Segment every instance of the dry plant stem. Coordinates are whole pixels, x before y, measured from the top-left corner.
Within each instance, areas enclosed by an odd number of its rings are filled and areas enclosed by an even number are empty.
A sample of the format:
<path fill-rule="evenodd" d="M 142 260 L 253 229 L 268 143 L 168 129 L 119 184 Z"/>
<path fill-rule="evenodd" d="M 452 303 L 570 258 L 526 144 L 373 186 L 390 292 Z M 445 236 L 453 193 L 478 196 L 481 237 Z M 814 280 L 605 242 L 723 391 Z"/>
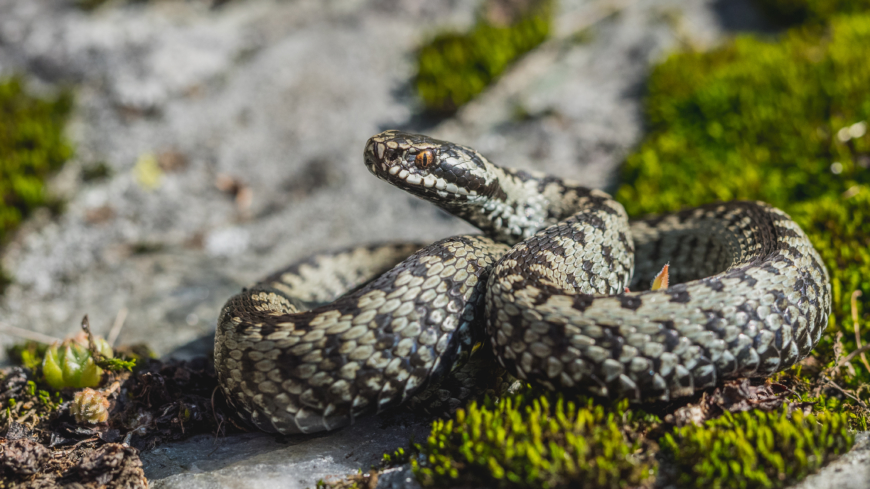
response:
<path fill-rule="evenodd" d="M 840 375 L 834 372 L 835 369 L 845 366 L 849 375 L 854 376 L 856 375 L 853 364 L 849 363 L 854 356 L 848 356 L 844 358 L 844 347 L 842 343 L 843 335 L 842 331 L 837 331 L 833 347 L 834 359 L 834 365 L 826 370 L 823 374 L 825 377 L 831 379 Z"/>
<path fill-rule="evenodd" d="M 844 365 L 851 361 L 855 356 L 861 355 L 863 359 L 865 351 L 870 351 L 870 344 L 861 347 L 852 352 L 848 355 L 838 362 L 837 366 L 839 367 Z"/>
<path fill-rule="evenodd" d="M 116 316 L 115 320 L 111 328 L 107 337 L 107 342 L 110 346 L 114 347 L 117 339 L 124 325 L 129 312 L 126 307 L 122 307 L 118 312 Z"/>
<path fill-rule="evenodd" d="M 88 341 L 88 349 L 95 362 L 105 360 L 105 357 L 100 351 L 97 347 L 95 341 L 94 336 L 91 330 L 88 316 L 89 315 L 85 314 L 82 320 L 81 327 L 86 334 Z"/>
<path fill-rule="evenodd" d="M 0 332 L 28 340 L 34 341 L 45 344 L 59 343 L 63 340 L 48 335 L 0 323 Z"/>
<path fill-rule="evenodd" d="M 216 419 L 218 419 L 216 412 L 215 405 L 215 395 L 219 388 L 220 387 L 215 387 L 212 392 L 211 399 L 211 405 L 213 417 Z M 217 427 L 215 431 L 215 438 L 212 444 L 216 444 L 219 436 L 221 427 L 223 423 L 223 419 L 220 419 Z"/>
<path fill-rule="evenodd" d="M 107 397 L 113 394 L 120 389 L 121 383 L 118 381 L 114 381 L 111 386 L 100 391 Z"/>
<path fill-rule="evenodd" d="M 862 345 L 858 322 L 857 298 L 862 295 L 862 290 L 854 290 L 851 296 L 851 313 L 853 322 L 853 326 L 856 342 L 857 349 L 861 352 L 861 359 L 863 364 L 870 374 L 870 363 L 862 349 Z"/>
<path fill-rule="evenodd" d="M 828 380 L 826 384 L 823 385 L 823 387 L 830 387 L 835 389 L 839 391 L 843 394 L 857 402 L 861 407 L 866 408 L 869 406 L 865 403 L 855 395 L 848 391 L 844 389 L 833 381 Z"/>
<path fill-rule="evenodd" d="M 823 388 L 832 388 L 838 391 L 857 402 L 860 406 L 866 409 L 867 405 L 854 393 L 844 389 L 833 380 L 833 379 L 840 375 L 838 369 L 843 366 L 852 367 L 850 375 L 855 375 L 854 369 L 849 362 L 856 356 L 870 349 L 870 344 L 862 346 L 843 358 L 843 348 L 841 343 L 843 336 L 842 332 L 838 331 L 836 335 L 833 347 L 834 351 L 834 364 L 821 372 L 818 382 L 813 390 L 813 395 L 818 398 Z"/>
<path fill-rule="evenodd" d="M 85 314 L 82 320 L 81 325 L 82 330 L 85 332 L 88 340 L 88 348 L 94 358 L 101 358 L 97 349 L 90 327 L 88 316 L 89 315 Z"/>

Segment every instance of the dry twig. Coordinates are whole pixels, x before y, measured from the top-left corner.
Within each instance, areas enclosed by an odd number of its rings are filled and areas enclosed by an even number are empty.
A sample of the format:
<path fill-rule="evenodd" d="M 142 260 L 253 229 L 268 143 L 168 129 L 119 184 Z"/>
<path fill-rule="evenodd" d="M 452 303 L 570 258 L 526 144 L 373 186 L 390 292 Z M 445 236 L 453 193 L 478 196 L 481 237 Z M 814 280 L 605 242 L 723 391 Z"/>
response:
<path fill-rule="evenodd" d="M 50 344 L 57 342 L 61 342 L 61 340 L 55 337 L 36 332 L 0 323 L 0 332 L 28 340 L 34 341 L 39 343 Z"/>
<path fill-rule="evenodd" d="M 122 307 L 118 312 L 116 316 L 115 320 L 110 330 L 106 340 L 110 346 L 114 347 L 117 339 L 125 323 L 128 314 L 128 310 L 126 307 Z"/>

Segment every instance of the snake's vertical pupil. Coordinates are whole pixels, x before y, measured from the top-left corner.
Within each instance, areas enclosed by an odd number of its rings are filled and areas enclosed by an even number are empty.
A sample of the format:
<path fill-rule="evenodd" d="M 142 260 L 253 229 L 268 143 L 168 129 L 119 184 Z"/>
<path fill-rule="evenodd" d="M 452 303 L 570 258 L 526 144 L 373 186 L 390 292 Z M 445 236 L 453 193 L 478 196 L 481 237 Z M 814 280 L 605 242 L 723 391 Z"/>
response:
<path fill-rule="evenodd" d="M 428 168 L 435 160 L 435 156 L 433 150 L 427 149 L 417 154 L 415 158 L 415 163 L 419 168 L 424 169 Z"/>

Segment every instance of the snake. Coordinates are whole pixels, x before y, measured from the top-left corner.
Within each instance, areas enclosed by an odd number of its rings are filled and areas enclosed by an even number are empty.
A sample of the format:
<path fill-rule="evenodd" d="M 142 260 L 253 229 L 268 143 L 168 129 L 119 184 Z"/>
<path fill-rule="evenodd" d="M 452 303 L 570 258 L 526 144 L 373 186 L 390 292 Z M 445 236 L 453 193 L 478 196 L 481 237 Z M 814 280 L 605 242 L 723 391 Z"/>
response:
<path fill-rule="evenodd" d="M 551 175 L 497 166 L 474 149 L 424 135 L 388 130 L 367 140 L 363 163 L 373 175 L 476 226 L 483 234 L 449 237 L 433 243 L 388 243 L 320 253 L 269 276 L 229 299 L 219 315 L 215 338 L 215 368 L 223 393 L 240 416 L 262 430 L 287 434 L 320 432 L 349 426 L 356 418 L 406 403 L 418 406 L 457 405 L 457 399 L 484 391 L 473 382 L 492 380 L 501 369 L 522 382 L 556 391 L 638 401 L 669 400 L 692 395 L 729 378 L 766 377 L 791 366 L 810 353 L 827 327 L 831 306 L 831 288 L 827 269 L 805 233 L 786 213 L 764 202 L 742 201 L 719 202 L 631 221 L 622 205 L 605 192 Z M 664 265 L 669 263 L 669 287 L 652 290 L 649 282 Z"/>

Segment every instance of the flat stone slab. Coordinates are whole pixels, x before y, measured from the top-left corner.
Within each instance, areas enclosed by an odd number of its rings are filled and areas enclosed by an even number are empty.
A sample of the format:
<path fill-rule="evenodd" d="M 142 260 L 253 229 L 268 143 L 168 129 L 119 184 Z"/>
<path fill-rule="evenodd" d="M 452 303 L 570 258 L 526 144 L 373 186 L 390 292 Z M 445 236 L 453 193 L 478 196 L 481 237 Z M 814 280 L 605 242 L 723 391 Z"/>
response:
<path fill-rule="evenodd" d="M 870 489 L 870 432 L 861 432 L 856 435 L 855 444 L 851 451 L 825 467 L 817 474 L 811 475 L 801 482 L 793 486 L 793 489 Z"/>
<path fill-rule="evenodd" d="M 346 429 L 333 433 L 310 437 L 278 437 L 260 433 L 236 435 L 217 440 L 213 436 L 202 435 L 177 443 L 170 444 L 142 453 L 141 457 L 148 480 L 153 488 L 278 488 L 295 489 L 314 488 L 318 480 L 355 473 L 360 468 L 367 469 L 380 461 L 383 454 L 401 447 L 408 447 L 411 437 L 422 441 L 428 434 L 429 423 L 414 420 L 412 415 L 391 414 L 387 420 L 384 416 L 366 418 Z"/>

